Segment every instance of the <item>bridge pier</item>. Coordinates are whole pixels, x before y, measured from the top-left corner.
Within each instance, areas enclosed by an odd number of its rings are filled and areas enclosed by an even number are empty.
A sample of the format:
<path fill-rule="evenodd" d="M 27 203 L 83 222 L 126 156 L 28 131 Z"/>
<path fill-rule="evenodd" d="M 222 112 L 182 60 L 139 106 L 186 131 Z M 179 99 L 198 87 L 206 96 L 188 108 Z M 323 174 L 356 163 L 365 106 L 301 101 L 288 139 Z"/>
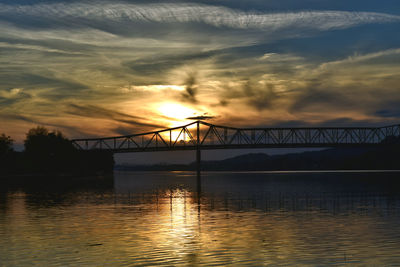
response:
<path fill-rule="evenodd" d="M 200 197 L 201 191 L 201 151 L 200 132 L 200 121 L 197 121 L 196 126 L 197 126 L 196 147 L 196 163 L 197 181 L 197 189 L 199 197 Z"/>
<path fill-rule="evenodd" d="M 196 151 L 196 170 L 198 175 L 200 174 L 201 170 L 201 149 L 200 151 L 199 146 Z"/>
<path fill-rule="evenodd" d="M 201 188 L 201 151 L 198 146 L 196 153 L 196 166 L 197 188 L 197 192 L 199 208 L 200 210 L 200 206 Z"/>
<path fill-rule="evenodd" d="M 200 121 L 197 121 L 196 124 L 197 128 L 196 139 L 196 166 L 197 176 L 199 177 L 201 169 L 201 151 L 200 134 Z"/>

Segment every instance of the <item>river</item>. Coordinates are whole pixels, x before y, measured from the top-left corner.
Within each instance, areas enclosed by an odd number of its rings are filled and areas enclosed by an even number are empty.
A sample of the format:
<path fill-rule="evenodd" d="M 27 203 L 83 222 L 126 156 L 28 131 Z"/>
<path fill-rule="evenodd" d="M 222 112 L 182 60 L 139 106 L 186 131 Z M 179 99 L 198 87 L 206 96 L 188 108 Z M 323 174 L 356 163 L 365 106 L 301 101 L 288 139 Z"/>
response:
<path fill-rule="evenodd" d="M 193 172 L 116 172 L 111 176 L 92 178 L 80 184 L 79 179 L 55 178 L 50 181 L 36 183 L 33 176 L 29 183 L 9 184 L 2 185 L 0 192 L 0 266 L 163 266 L 272 265 L 332 266 L 358 265 L 392 266 L 400 263 L 400 172 L 203 172 L 200 183 Z"/>

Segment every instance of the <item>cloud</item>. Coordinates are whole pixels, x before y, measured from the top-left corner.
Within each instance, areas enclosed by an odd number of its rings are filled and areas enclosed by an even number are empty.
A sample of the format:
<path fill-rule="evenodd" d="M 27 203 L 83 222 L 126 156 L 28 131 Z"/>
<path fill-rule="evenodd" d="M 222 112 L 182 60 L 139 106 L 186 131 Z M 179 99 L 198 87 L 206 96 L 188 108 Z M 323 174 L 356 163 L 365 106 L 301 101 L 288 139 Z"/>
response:
<path fill-rule="evenodd" d="M 398 108 L 398 106 L 391 108 L 387 108 L 376 111 L 375 115 L 386 118 L 399 118 L 400 116 L 400 108 Z M 398 105 L 399 103 L 396 104 Z"/>
<path fill-rule="evenodd" d="M 144 117 L 130 115 L 125 113 L 120 112 L 94 105 L 85 105 L 69 104 L 67 106 L 66 113 L 73 115 L 92 118 L 100 118 L 112 120 L 132 125 L 150 128 L 162 128 L 163 126 L 151 123 L 147 123 L 148 119 Z"/>
<path fill-rule="evenodd" d="M 41 124 L 36 120 L 27 116 L 22 115 L 18 114 L 14 114 L 4 113 L 2 114 L 0 114 L 0 118 L 2 118 L 4 120 L 17 120 L 21 121 L 28 122 L 36 124 Z"/>
<path fill-rule="evenodd" d="M 394 96 L 389 99 L 385 101 L 386 102 L 375 109 L 374 111 L 376 113 L 372 114 L 386 119 L 392 119 L 396 120 L 396 123 L 399 123 L 400 113 L 400 97 Z M 398 89 L 397 87 L 397 91 L 400 92 L 400 85 Z"/>
<path fill-rule="evenodd" d="M 196 95 L 197 95 L 198 90 L 198 86 L 196 83 L 196 76 L 194 73 L 190 73 L 186 79 L 185 82 L 185 90 L 181 95 L 184 101 L 187 101 L 193 103 L 197 103 Z"/>
<path fill-rule="evenodd" d="M 89 20 L 95 21 L 124 22 L 177 23 L 202 23 L 216 27 L 226 27 L 236 29 L 253 29 L 274 31 L 292 27 L 322 30 L 342 29 L 362 24 L 377 23 L 400 22 L 400 17 L 383 13 L 365 12 L 327 11 L 312 11 L 277 13 L 267 13 L 245 12 L 225 7 L 199 4 L 153 4 L 101 3 L 97 4 L 79 3 L 64 4 L 64 3 L 56 4 L 16 5 L 0 4 L 0 16 L 5 17 L 9 20 L 29 17 L 38 18 L 45 18 L 53 23 L 49 26 L 72 24 L 75 19 L 80 19 L 82 24 L 87 26 Z"/>
<path fill-rule="evenodd" d="M 40 126 L 51 127 L 57 129 L 62 129 L 67 132 L 70 136 L 85 136 L 86 134 L 85 132 L 74 126 L 66 125 L 63 121 L 56 123 L 58 122 L 51 122 L 46 118 L 41 117 L 41 118 L 28 115 L 15 114 L 6 113 L 2 113 L 4 114 L 0 114 L 0 119 L 6 121 L 12 122 L 14 123 L 17 121 L 28 123 L 27 125 L 30 125 L 30 127 Z M 24 128 L 20 130 L 27 132 L 30 128 Z M 24 126 L 26 126 L 25 123 Z"/>
<path fill-rule="evenodd" d="M 360 126 L 358 127 L 375 126 L 381 126 L 384 124 L 380 123 L 371 122 L 371 120 L 360 119 L 356 119 L 348 117 L 337 117 L 339 118 L 331 119 L 327 119 L 325 120 L 323 119 L 314 123 L 311 122 L 306 120 L 281 121 L 277 122 L 270 126 L 277 127 L 355 127 Z"/>
<path fill-rule="evenodd" d="M 22 84 L 27 91 L 34 89 L 43 88 L 49 89 L 50 92 L 46 91 L 47 92 L 42 94 L 49 93 L 50 98 L 51 92 L 58 93 L 62 97 L 66 97 L 76 92 L 86 90 L 90 88 L 80 83 L 56 77 L 51 77 L 52 75 L 47 71 L 48 76 L 45 74 L 37 75 L 39 74 L 30 73 L 24 72 L 26 73 L 17 72 L 12 70 L 12 71 L 0 73 L 0 79 L 3 81 L 0 88 L 5 86 L 18 88 Z M 35 71 L 35 69 L 30 69 L 31 73 Z"/>
<path fill-rule="evenodd" d="M 245 95 L 248 97 L 248 103 L 256 108 L 260 110 L 265 109 L 272 108 L 275 103 L 275 102 L 279 97 L 279 95 L 275 92 L 273 84 L 267 84 L 263 86 L 259 87 L 256 87 L 249 82 L 248 81 L 245 85 L 244 90 Z"/>
<path fill-rule="evenodd" d="M 374 60 L 376 61 L 377 59 L 382 58 L 394 56 L 399 56 L 400 54 L 400 48 L 395 48 L 397 49 L 389 49 L 387 50 L 370 53 L 364 54 L 356 54 L 348 57 L 344 59 L 333 61 L 322 64 L 321 64 L 319 69 L 325 69 L 334 67 L 339 65 L 348 64 L 352 64 L 357 63 Z"/>
<path fill-rule="evenodd" d="M 36 45 L 20 44 L 14 41 L 12 42 L 1 42 L 0 40 L 0 48 L 4 49 L 15 50 L 32 50 L 52 54 L 64 54 L 72 56 L 75 55 L 82 55 L 84 54 L 80 52 L 64 51 L 66 50 L 47 48 L 45 47 L 40 45 Z"/>
<path fill-rule="evenodd" d="M 298 96 L 289 109 L 294 113 L 304 111 L 314 111 L 325 112 L 328 110 L 331 112 L 336 110 L 339 111 L 343 111 L 343 109 L 350 110 L 355 108 L 353 104 L 361 99 L 354 99 L 350 96 L 345 94 L 339 90 L 333 90 L 330 88 L 324 86 L 330 86 L 324 83 L 322 86 L 312 87 L 313 85 L 310 83 L 307 88 L 300 91 Z"/>
<path fill-rule="evenodd" d="M 265 122 L 277 124 L 287 121 L 305 121 L 311 124 L 320 124 L 324 122 L 331 122 L 336 125 L 346 124 L 345 120 L 334 121 L 338 118 L 351 118 L 356 122 L 368 122 L 375 123 L 385 121 L 391 123 L 399 116 L 400 91 L 399 64 L 400 54 L 397 49 L 390 49 L 370 53 L 358 54 L 330 61 L 316 62 L 305 57 L 294 54 L 264 53 L 257 58 L 237 60 L 234 64 L 224 63 L 224 68 L 230 69 L 236 76 L 227 77 L 221 76 L 213 89 L 218 95 L 218 101 L 211 104 L 212 112 L 221 116 L 226 121 L 234 121 L 240 125 L 241 119 L 231 117 L 233 109 L 242 111 L 235 116 L 260 123 Z M 245 72 L 254 73 L 244 80 L 242 68 Z"/>
<path fill-rule="evenodd" d="M 307 73 L 297 74 L 296 80 L 300 80 L 300 76 L 304 82 L 301 85 L 290 88 L 293 92 L 289 109 L 292 114 L 313 114 L 321 118 L 325 116 L 341 116 L 340 114 L 350 113 L 360 118 L 373 120 L 399 117 L 399 109 L 397 108 L 400 102 L 400 79 L 398 75 L 400 68 L 398 64 L 400 56 L 400 49 L 391 49 L 382 51 L 351 56 L 344 59 L 327 62 L 323 63 L 316 67 L 307 71 Z"/>
<path fill-rule="evenodd" d="M 191 120 L 207 120 L 217 118 L 214 116 L 209 116 L 205 114 L 206 115 L 203 115 L 191 117 L 186 118 L 186 119 Z"/>
<path fill-rule="evenodd" d="M 194 110 L 218 115 L 214 120 L 230 125 L 265 125 L 285 122 L 300 125 L 327 122 L 346 123 L 345 119 L 334 122 L 334 118 L 352 118 L 356 121 L 374 121 L 399 118 L 397 106 L 400 102 L 399 57 L 397 27 L 400 17 L 383 13 L 335 11 L 326 11 L 332 7 L 311 4 L 305 7 L 296 0 L 284 10 L 321 8 L 325 11 L 306 11 L 276 12 L 279 8 L 267 9 L 268 3 L 257 0 L 258 4 L 233 4 L 229 1 L 202 1 L 207 4 L 188 4 L 181 2 L 151 4 L 138 0 L 144 4 L 134 4 L 112 1 L 67 1 L 63 3 L 30 1 L 31 5 L 11 4 L 0 4 L 0 107 L 5 113 L 23 117 L 11 117 L 21 125 L 39 122 L 57 125 L 64 121 L 71 127 L 93 135 L 100 133 L 106 135 L 123 134 L 163 127 L 175 118 L 166 118 L 155 111 L 161 102 L 178 102 Z M 353 10 L 365 10 L 363 5 L 346 4 L 342 9 Z M 378 25 L 350 29 L 357 25 L 391 23 L 393 25 Z M 212 5 L 213 4 L 240 7 L 244 10 Z M 341 31 L 318 33 L 337 29 L 349 29 Z"/>
<path fill-rule="evenodd" d="M 13 88 L 9 89 L 6 89 L 2 91 L 0 91 L 0 107 L 5 107 L 10 106 L 19 102 L 22 102 L 30 99 L 33 97 L 28 93 L 24 92 L 22 88 Z"/>
<path fill-rule="evenodd" d="M 224 88 L 218 104 L 220 106 L 226 106 L 233 100 L 245 102 L 249 106 L 255 109 L 260 111 L 274 108 L 278 103 L 281 100 L 282 92 L 277 92 L 274 84 L 264 80 L 254 80 L 248 79 L 233 85 L 223 85 Z"/>
<path fill-rule="evenodd" d="M 217 53 L 213 51 L 200 52 L 191 50 L 189 51 L 170 52 L 166 55 L 162 54 L 161 51 L 156 51 L 158 52 L 149 56 L 143 56 L 138 59 L 130 61 L 126 61 L 122 64 L 131 69 L 135 74 L 148 76 L 161 73 L 164 73 L 174 68 L 180 67 L 183 65 L 193 63 L 199 60 L 205 60 L 213 56 Z M 188 81 L 192 78 L 188 77 Z"/>

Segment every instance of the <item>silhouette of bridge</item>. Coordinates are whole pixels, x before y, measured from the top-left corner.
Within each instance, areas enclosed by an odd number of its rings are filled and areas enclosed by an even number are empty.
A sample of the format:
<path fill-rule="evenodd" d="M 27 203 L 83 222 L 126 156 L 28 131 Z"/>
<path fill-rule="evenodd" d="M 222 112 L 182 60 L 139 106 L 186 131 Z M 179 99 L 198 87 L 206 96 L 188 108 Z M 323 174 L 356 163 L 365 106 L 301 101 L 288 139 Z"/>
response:
<path fill-rule="evenodd" d="M 71 141 L 75 147 L 81 150 L 107 150 L 116 153 L 131 152 L 171 151 L 182 150 L 197 150 L 200 158 L 200 150 L 223 149 L 278 148 L 323 147 L 346 147 L 369 146 L 387 144 L 400 137 L 400 124 L 382 127 L 331 127 L 297 128 L 238 128 L 214 125 L 203 121 L 196 121 L 183 126 L 155 131 L 122 136 L 95 138 L 75 139 Z"/>

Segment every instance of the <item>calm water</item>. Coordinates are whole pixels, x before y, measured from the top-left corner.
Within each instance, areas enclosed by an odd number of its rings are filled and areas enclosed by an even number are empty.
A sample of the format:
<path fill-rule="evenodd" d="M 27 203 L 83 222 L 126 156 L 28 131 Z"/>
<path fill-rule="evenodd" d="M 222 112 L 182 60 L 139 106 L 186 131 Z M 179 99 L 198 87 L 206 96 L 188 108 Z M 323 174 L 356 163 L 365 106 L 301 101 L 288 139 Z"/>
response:
<path fill-rule="evenodd" d="M 1 184 L 0 197 L 0 266 L 70 266 L 205 265 L 209 266 L 224 265 L 294 265 L 313 266 L 317 265 L 350 266 L 400 266 L 400 173 L 203 173 L 200 187 L 193 173 L 188 172 L 162 173 L 148 173 L 116 172 L 113 177 L 80 180 L 68 178 L 58 182 L 46 181 L 40 184 L 32 176 L 29 183 Z"/>

